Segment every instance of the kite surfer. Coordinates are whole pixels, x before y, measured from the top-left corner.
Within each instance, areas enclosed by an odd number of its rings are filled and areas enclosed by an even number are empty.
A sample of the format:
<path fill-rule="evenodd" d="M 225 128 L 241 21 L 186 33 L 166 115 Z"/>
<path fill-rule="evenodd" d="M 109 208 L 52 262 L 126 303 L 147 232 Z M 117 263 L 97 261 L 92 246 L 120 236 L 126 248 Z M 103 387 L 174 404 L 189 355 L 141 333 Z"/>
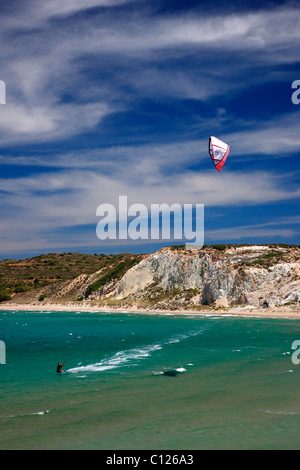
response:
<path fill-rule="evenodd" d="M 58 362 L 56 371 L 58 372 L 56 373 L 60 373 L 64 372 L 62 369 L 63 365 L 64 366 L 66 362 L 62 363 L 60 363 Z"/>

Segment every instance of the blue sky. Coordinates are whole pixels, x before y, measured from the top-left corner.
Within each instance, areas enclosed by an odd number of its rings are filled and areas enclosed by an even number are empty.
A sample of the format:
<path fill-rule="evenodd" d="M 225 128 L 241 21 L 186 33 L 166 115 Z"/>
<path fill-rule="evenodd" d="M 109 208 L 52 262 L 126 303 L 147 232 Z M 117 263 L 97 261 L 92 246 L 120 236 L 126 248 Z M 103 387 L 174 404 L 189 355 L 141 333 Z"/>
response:
<path fill-rule="evenodd" d="M 129 204 L 142 203 L 149 207 L 153 203 L 205 204 L 205 243 L 299 243 L 300 223 L 299 205 L 300 191 L 300 106 L 292 103 L 292 82 L 300 79 L 300 10 L 298 2 L 252 2 L 147 0 L 46 0 L 13 0 L 9 2 L 1 1 L 1 20 L 0 79 L 6 83 L 6 105 L 0 105 L 0 258 L 27 257 L 42 253 L 68 251 L 92 253 L 149 252 L 171 243 L 147 240 L 128 241 L 112 240 L 100 241 L 96 235 L 96 209 L 102 202 L 117 205 L 119 195 L 127 195 Z M 221 174 L 215 170 L 208 154 L 208 139 L 211 134 L 231 145 L 230 154 Z"/>

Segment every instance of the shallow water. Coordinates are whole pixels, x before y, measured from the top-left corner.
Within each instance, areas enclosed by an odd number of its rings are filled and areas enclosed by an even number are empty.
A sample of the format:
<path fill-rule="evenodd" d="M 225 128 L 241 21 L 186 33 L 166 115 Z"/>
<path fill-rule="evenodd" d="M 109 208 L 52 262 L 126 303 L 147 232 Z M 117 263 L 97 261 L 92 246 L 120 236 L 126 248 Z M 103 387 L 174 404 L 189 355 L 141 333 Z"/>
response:
<path fill-rule="evenodd" d="M 221 317 L 93 313 L 71 312 L 2 312 L 0 314 L 0 338 L 6 343 L 6 365 L 0 365 L 1 389 L 0 416 L 0 449 L 156 449 L 160 450 L 193 449 L 297 449 L 300 420 L 299 381 L 300 365 L 294 365 L 291 360 L 293 340 L 300 339 L 300 320 Z M 66 361 L 64 374 L 56 374 L 56 363 Z M 177 369 L 177 377 L 162 375 L 169 369 Z"/>

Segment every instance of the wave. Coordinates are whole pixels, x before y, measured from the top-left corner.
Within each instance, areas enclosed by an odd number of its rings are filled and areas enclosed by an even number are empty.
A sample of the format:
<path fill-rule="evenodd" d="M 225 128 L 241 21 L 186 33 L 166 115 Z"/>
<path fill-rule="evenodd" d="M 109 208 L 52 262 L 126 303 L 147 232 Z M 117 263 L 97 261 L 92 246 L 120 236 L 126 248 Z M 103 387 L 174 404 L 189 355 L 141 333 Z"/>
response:
<path fill-rule="evenodd" d="M 94 371 L 98 372 L 117 368 L 127 364 L 130 362 L 139 360 L 150 356 L 151 352 L 158 350 L 162 348 L 162 346 L 158 344 L 153 345 L 149 345 L 142 348 L 134 348 L 130 350 L 119 351 L 110 358 L 106 359 L 94 364 L 90 364 L 85 366 L 81 366 L 69 369 L 66 372 L 76 373 L 86 371 Z"/>
<path fill-rule="evenodd" d="M 95 372 L 101 372 L 129 365 L 129 364 L 135 366 L 137 362 L 150 356 L 154 352 L 174 343 L 178 343 L 191 337 L 201 334 L 207 328 L 203 328 L 199 330 L 194 330 L 184 334 L 178 334 L 160 342 L 161 343 L 147 345 L 131 349 L 119 351 L 109 358 L 105 358 L 96 363 L 85 365 L 79 365 L 76 367 L 65 370 L 69 373 L 74 373 L 90 371 Z"/>
<path fill-rule="evenodd" d="M 267 409 L 263 411 L 266 412 L 264 413 L 279 415 L 295 415 L 299 414 L 299 411 L 295 411 L 277 410 Z"/>
<path fill-rule="evenodd" d="M 16 418 L 29 416 L 38 415 L 43 415 L 49 413 L 50 413 L 51 410 L 46 410 L 42 411 L 34 412 L 21 414 L 11 415 L 3 416 L 1 417 L 12 418 Z"/>
<path fill-rule="evenodd" d="M 186 369 L 182 367 L 179 367 L 175 369 L 175 371 L 181 373 L 186 371 Z"/>
<path fill-rule="evenodd" d="M 206 328 L 202 328 L 201 330 L 194 330 L 189 332 L 185 334 L 179 334 L 172 337 L 164 342 L 165 345 L 169 344 L 178 343 L 184 340 L 188 339 L 192 337 L 197 336 L 202 333 L 203 333 Z"/>
<path fill-rule="evenodd" d="M 30 413 L 30 415 L 43 415 L 50 412 L 52 410 L 45 410 L 43 411 L 42 411 Z"/>

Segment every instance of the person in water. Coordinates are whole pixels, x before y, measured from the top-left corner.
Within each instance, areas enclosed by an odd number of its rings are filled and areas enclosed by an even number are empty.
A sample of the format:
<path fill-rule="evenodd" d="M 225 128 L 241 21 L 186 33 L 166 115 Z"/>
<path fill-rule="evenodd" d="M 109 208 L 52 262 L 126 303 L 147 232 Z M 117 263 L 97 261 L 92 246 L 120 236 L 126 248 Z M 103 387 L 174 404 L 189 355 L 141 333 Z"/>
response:
<path fill-rule="evenodd" d="M 64 372 L 62 369 L 62 368 L 65 364 L 67 362 L 61 363 L 63 364 L 59 363 L 57 365 L 57 369 L 56 369 L 58 373 L 60 373 Z"/>

